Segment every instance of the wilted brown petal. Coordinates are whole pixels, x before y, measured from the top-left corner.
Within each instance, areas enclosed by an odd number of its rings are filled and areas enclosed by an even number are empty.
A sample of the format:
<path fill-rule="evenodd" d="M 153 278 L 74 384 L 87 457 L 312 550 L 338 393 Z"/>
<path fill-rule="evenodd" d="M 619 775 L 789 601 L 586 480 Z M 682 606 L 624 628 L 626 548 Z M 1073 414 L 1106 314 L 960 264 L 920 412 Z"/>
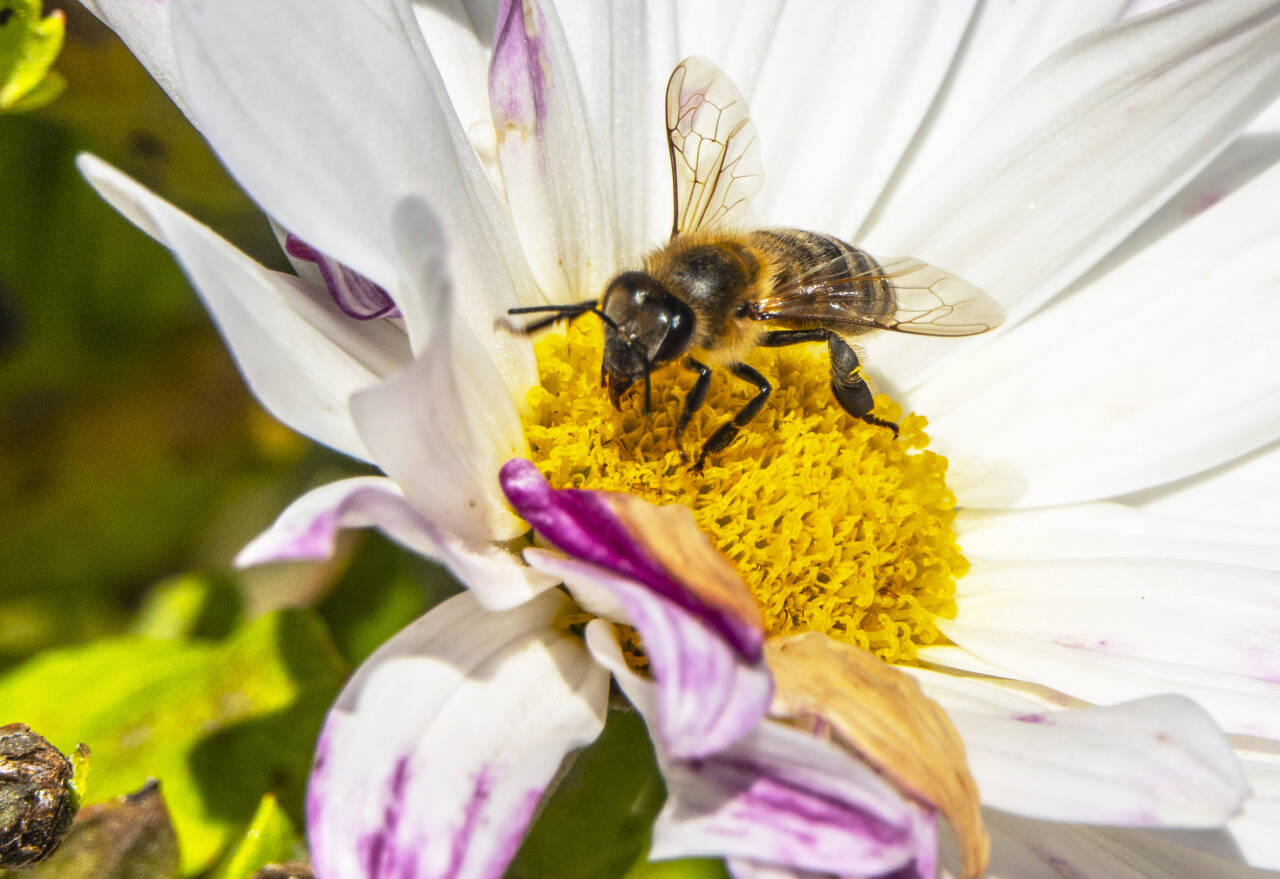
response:
<path fill-rule="evenodd" d="M 137 792 L 109 802 L 87 807 L 79 813 L 60 851 L 47 861 L 23 873 L 23 879 L 168 879 L 175 879 L 180 875 L 178 843 L 159 785 L 152 781 Z"/>
<path fill-rule="evenodd" d="M 865 651 L 814 632 L 768 640 L 765 656 L 776 681 L 773 715 L 828 724 L 834 740 L 858 754 L 904 792 L 934 807 L 947 817 L 959 841 L 964 877 L 977 877 L 985 871 L 991 843 L 982 822 L 978 788 L 968 769 L 963 743 L 942 708 L 923 694 L 916 680 Z"/>

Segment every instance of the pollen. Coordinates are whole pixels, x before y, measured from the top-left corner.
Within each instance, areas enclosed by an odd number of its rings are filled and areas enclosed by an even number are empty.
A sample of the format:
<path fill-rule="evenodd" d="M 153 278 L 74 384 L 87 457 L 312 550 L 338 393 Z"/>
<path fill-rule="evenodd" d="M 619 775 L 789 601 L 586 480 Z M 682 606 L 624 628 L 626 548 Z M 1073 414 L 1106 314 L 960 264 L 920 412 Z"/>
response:
<path fill-rule="evenodd" d="M 599 384 L 602 337 L 600 326 L 580 322 L 563 333 L 551 332 L 536 344 L 541 384 L 530 391 L 525 426 L 533 460 L 553 486 L 632 493 L 656 504 L 680 503 L 690 508 L 699 526 L 734 564 L 760 604 L 770 636 L 816 631 L 869 650 L 889 662 L 912 662 L 918 647 L 943 640 L 931 618 L 955 616 L 954 581 L 969 569 L 954 536 L 955 498 L 946 483 L 947 459 L 927 450 L 926 418 L 907 413 L 885 395 L 876 396 L 876 415 L 900 423 L 900 436 L 846 415 L 832 396 L 825 344 L 755 350 L 745 359 L 775 387 L 768 404 L 725 450 L 709 456 L 701 473 L 691 467 L 703 442 L 749 400 L 755 389 L 725 370 L 715 370 L 706 402 L 677 444 L 674 430 L 695 375 L 676 364 L 652 374 L 652 414 L 644 415 L 642 387 L 632 390 L 618 413 Z"/>

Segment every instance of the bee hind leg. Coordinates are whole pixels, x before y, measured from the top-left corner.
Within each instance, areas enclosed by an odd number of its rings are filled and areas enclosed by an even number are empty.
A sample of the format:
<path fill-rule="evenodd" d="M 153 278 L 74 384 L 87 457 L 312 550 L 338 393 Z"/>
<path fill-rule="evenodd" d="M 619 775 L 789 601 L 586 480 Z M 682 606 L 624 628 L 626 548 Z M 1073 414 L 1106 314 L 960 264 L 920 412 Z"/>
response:
<path fill-rule="evenodd" d="M 705 460 L 708 454 L 720 451 L 729 445 L 743 427 L 758 415 L 770 396 L 772 387 L 766 378 L 749 365 L 739 363 L 731 367 L 731 371 L 738 377 L 754 385 L 758 392 L 730 421 L 720 426 L 704 444 L 693 467 L 694 471 L 701 471 Z"/>
<path fill-rule="evenodd" d="M 831 363 L 831 385 L 833 393 L 842 408 L 852 416 L 870 424 L 891 429 L 896 440 L 899 434 L 899 428 L 897 424 L 871 414 L 874 404 L 873 395 L 863 376 L 858 357 L 853 348 L 836 334 L 828 331 L 827 340 Z"/>

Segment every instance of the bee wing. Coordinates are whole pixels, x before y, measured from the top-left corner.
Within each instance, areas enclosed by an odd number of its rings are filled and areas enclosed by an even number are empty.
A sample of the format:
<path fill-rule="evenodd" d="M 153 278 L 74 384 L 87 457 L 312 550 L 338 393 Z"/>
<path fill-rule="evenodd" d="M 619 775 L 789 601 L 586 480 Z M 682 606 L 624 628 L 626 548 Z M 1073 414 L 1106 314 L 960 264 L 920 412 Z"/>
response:
<path fill-rule="evenodd" d="M 674 195 L 673 236 L 704 228 L 731 223 L 742 218 L 764 179 L 757 129 L 750 117 L 746 102 L 731 79 L 707 58 L 693 55 L 676 65 L 669 81 L 666 96 L 666 122 L 672 168 Z"/>
<path fill-rule="evenodd" d="M 850 274 L 840 260 L 841 273 L 825 272 L 822 267 L 806 273 L 792 285 L 779 289 L 771 296 L 752 303 L 750 317 L 760 320 L 812 321 L 836 328 L 872 327 L 916 334 L 938 336 L 966 336 L 984 332 L 1001 325 L 1006 314 L 1001 306 L 985 292 L 968 281 L 915 258 L 900 258 L 883 261 L 864 272 Z"/>

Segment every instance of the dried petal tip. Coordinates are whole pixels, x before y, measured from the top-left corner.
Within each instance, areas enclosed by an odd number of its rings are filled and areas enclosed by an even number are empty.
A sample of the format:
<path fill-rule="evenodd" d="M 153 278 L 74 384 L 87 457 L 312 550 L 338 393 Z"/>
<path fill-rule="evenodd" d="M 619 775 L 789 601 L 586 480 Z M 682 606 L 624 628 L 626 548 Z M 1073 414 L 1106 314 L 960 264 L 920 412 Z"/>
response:
<path fill-rule="evenodd" d="M 767 660 L 775 679 L 774 715 L 823 723 L 836 742 L 853 751 L 907 795 L 941 812 L 949 821 L 959 842 L 963 877 L 978 877 L 986 871 L 990 842 L 982 821 L 977 785 L 969 771 L 963 743 L 942 708 L 925 696 L 914 679 L 863 650 L 816 633 L 805 634 L 768 640 L 765 648 Z"/>
<path fill-rule="evenodd" d="M 0 868 L 19 868 L 45 860 L 56 851 L 70 828 L 76 811 L 76 799 L 72 786 L 73 768 L 69 760 L 48 742 L 24 724 L 14 723 L 0 727 Z"/>

